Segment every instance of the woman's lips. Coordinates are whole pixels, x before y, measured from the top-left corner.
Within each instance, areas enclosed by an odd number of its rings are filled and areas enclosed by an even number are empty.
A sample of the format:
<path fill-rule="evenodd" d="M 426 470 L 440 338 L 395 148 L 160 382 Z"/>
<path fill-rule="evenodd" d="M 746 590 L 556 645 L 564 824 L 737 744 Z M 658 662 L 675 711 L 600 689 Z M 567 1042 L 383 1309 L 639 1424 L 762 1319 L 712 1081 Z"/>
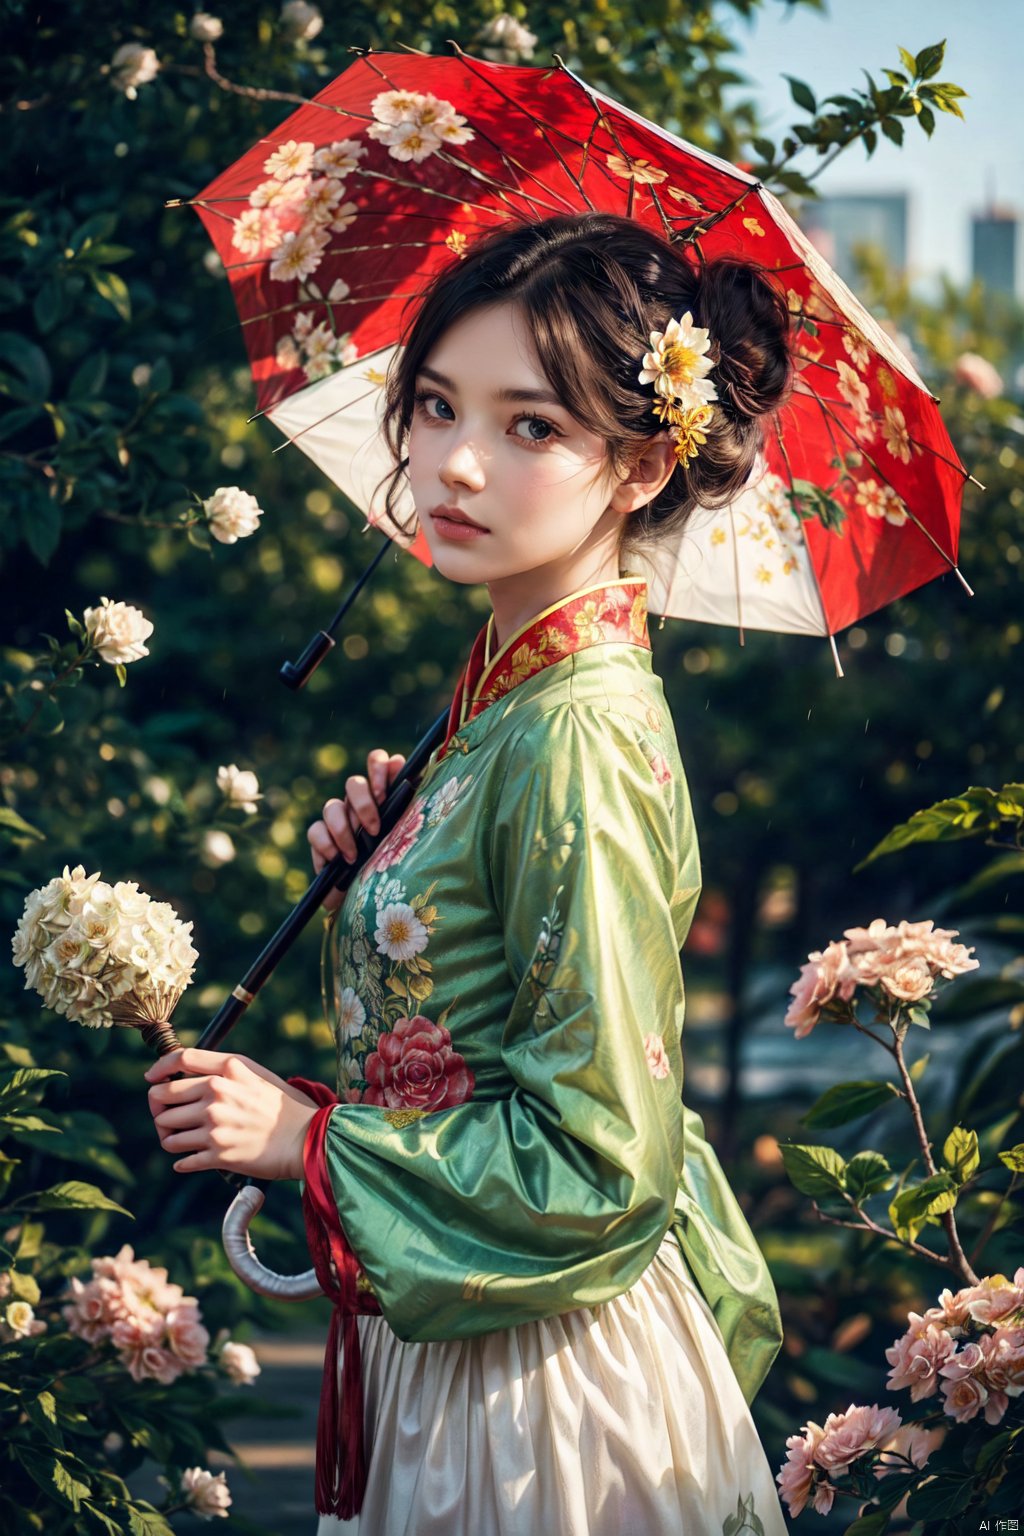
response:
<path fill-rule="evenodd" d="M 431 519 L 438 532 L 444 537 L 453 541 L 466 541 L 488 535 L 489 530 L 475 524 L 458 520 L 440 513 L 430 513 Z"/>

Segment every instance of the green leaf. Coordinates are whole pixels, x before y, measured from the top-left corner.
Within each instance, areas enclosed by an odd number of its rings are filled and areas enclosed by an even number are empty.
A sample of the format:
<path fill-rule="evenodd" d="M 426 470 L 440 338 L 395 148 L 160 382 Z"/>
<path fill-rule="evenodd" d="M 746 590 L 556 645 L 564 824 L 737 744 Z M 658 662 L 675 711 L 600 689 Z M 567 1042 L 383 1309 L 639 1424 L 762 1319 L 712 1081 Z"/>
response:
<path fill-rule="evenodd" d="M 889 1511 L 883 1510 L 877 1510 L 869 1514 L 861 1516 L 855 1520 L 844 1530 L 843 1536 L 879 1536 L 888 1529 L 889 1519 Z"/>
<path fill-rule="evenodd" d="M 1001 1162 L 1013 1172 L 1024 1173 L 1024 1143 L 1019 1143 L 1007 1151 L 1001 1151 L 998 1155 Z"/>
<path fill-rule="evenodd" d="M 1006 1431 L 983 1443 L 975 1462 L 975 1472 L 985 1472 L 1009 1446 L 1020 1433 L 1020 1429 Z"/>
<path fill-rule="evenodd" d="M 20 522 L 22 535 L 31 552 L 43 566 L 47 565 L 59 544 L 62 524 L 60 509 L 56 501 L 46 494 L 36 498 L 21 510 Z"/>
<path fill-rule="evenodd" d="M 904 128 L 899 119 L 891 116 L 883 119 L 880 125 L 882 133 L 891 141 L 900 147 L 904 143 Z"/>
<path fill-rule="evenodd" d="M 876 858 L 917 843 L 942 841 L 986 835 L 998 828 L 1001 821 L 1024 822 L 1024 784 L 1010 783 L 997 792 L 982 786 L 971 786 L 960 795 L 943 800 L 917 811 L 905 822 L 895 826 L 855 868 L 856 873 Z"/>
<path fill-rule="evenodd" d="M 925 1223 L 955 1206 L 957 1194 L 956 1183 L 948 1172 L 940 1172 L 927 1178 L 920 1183 L 903 1190 L 889 1205 L 889 1214 L 898 1237 L 914 1242 Z"/>
<path fill-rule="evenodd" d="M 111 1536 L 124 1536 L 124 1527 L 118 1524 L 102 1510 L 87 1500 L 82 1501 L 82 1511 L 93 1519 L 100 1530 Z"/>
<path fill-rule="evenodd" d="M 928 79 L 935 75 L 943 62 L 946 43 L 945 38 L 942 42 L 925 48 L 918 53 L 914 61 L 915 73 L 919 79 Z"/>
<path fill-rule="evenodd" d="M 34 1276 L 23 1271 L 13 1269 L 9 1271 L 10 1293 L 13 1299 L 27 1302 L 34 1307 L 40 1302 L 40 1289 L 37 1281 Z"/>
<path fill-rule="evenodd" d="M 38 1396 L 24 1405 L 29 1418 L 42 1433 L 46 1440 L 59 1448 L 63 1448 L 63 1442 L 57 1416 L 56 1400 L 49 1390 L 39 1392 Z"/>
<path fill-rule="evenodd" d="M 860 1117 L 899 1096 L 899 1090 L 890 1082 L 879 1080 L 860 1080 L 832 1085 L 801 1118 L 801 1123 L 809 1127 L 822 1128 L 833 1128 Z"/>
<path fill-rule="evenodd" d="M 50 281 L 43 284 L 37 293 L 33 302 L 33 317 L 40 332 L 45 335 L 54 330 L 63 317 L 65 309 L 64 292 L 58 282 Z"/>
<path fill-rule="evenodd" d="M 815 96 L 807 84 L 787 74 L 783 75 L 789 82 L 792 98 L 797 105 L 812 114 L 817 113 L 817 105 Z"/>
<path fill-rule="evenodd" d="M 67 1078 L 68 1074 L 57 1069 L 29 1068 L 21 1067 L 9 1072 L 0 1073 L 0 1107 L 5 1109 L 19 1102 L 41 1083 L 55 1077 Z"/>
<path fill-rule="evenodd" d="M 770 163 L 774 161 L 776 153 L 775 144 L 770 140 L 756 136 L 752 141 L 752 146 L 755 152 L 764 160 Z"/>
<path fill-rule="evenodd" d="M 969 1508 L 974 1492 L 973 1477 L 958 1478 L 944 1475 L 939 1475 L 924 1484 L 912 1493 L 907 1503 L 907 1512 L 912 1520 L 946 1518 L 962 1513 Z"/>
<path fill-rule="evenodd" d="M 841 1192 L 844 1187 L 843 1179 L 845 1164 L 841 1156 L 831 1148 L 823 1146 L 784 1144 L 780 1148 L 787 1174 L 794 1186 L 803 1193 L 813 1197 Z"/>
<path fill-rule="evenodd" d="M 931 137 L 934 131 L 935 123 L 934 113 L 926 104 L 918 103 L 917 119 L 927 136 Z"/>
<path fill-rule="evenodd" d="M 131 301 L 127 285 L 120 275 L 112 271 L 99 269 L 89 272 L 94 286 L 101 297 L 110 303 L 122 320 L 127 321 L 131 320 Z"/>
<path fill-rule="evenodd" d="M 977 1132 L 957 1126 L 948 1136 L 943 1147 L 943 1160 L 955 1179 L 958 1185 L 962 1185 L 975 1175 L 980 1165 L 980 1158 Z"/>
<path fill-rule="evenodd" d="M 141 1501 L 128 1508 L 131 1536 L 174 1536 L 173 1529 L 160 1513 L 150 1504 Z"/>
<path fill-rule="evenodd" d="M 18 1211 L 37 1211 L 59 1209 L 107 1209 L 134 1218 L 130 1212 L 112 1200 L 94 1185 L 80 1181 L 63 1181 L 42 1191 L 31 1193 L 13 1203 Z"/>
<path fill-rule="evenodd" d="M 77 254 L 86 248 L 100 241 L 108 239 L 116 229 L 118 217 L 117 213 L 99 213 L 91 216 L 72 234 L 68 243 L 70 249 Z"/>
<path fill-rule="evenodd" d="M 105 352 L 99 351 L 85 358 L 73 376 L 68 389 L 68 398 L 72 400 L 89 400 L 100 394 L 105 385 L 108 369 L 108 357 Z"/>
<path fill-rule="evenodd" d="M 38 840 L 45 840 L 46 834 L 26 821 L 12 807 L 0 807 L 0 833 L 5 833 L 12 841 L 16 837 L 21 837 Z"/>
<path fill-rule="evenodd" d="M 0 332 L 0 363 L 7 363 L 14 367 L 24 382 L 29 400 L 41 403 L 47 399 L 52 387 L 52 375 L 49 362 L 44 352 L 37 346 L 20 335 L 10 332 Z"/>
<path fill-rule="evenodd" d="M 118 663 L 115 668 L 116 675 L 119 686 L 123 689 L 126 684 L 127 680 L 127 670 L 125 664 Z"/>
<path fill-rule="evenodd" d="M 888 1160 L 881 1154 L 868 1150 L 856 1154 L 847 1164 L 845 1175 L 845 1189 L 858 1205 L 871 1196 L 885 1190 L 892 1181 L 893 1175 Z"/>
<path fill-rule="evenodd" d="M 912 78 L 917 77 L 917 63 L 914 55 L 904 48 L 900 47 L 898 49 L 901 61 L 908 75 Z"/>

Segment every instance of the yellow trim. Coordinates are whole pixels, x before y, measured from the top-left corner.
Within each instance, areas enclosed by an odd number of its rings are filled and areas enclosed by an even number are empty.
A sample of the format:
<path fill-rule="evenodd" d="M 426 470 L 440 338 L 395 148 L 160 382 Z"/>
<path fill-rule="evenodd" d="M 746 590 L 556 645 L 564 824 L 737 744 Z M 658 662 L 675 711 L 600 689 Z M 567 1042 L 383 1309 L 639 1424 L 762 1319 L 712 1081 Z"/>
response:
<path fill-rule="evenodd" d="M 464 712 L 474 703 L 479 701 L 498 664 L 527 631 L 571 602 L 595 592 L 623 585 L 642 585 L 646 590 L 648 583 L 644 576 L 626 576 L 613 580 L 605 581 L 574 591 L 530 618 L 501 648 L 493 658 L 489 656 L 490 645 L 493 634 L 494 614 L 489 616 L 485 646 L 485 665 L 477 692 L 472 701 L 462 700 Z"/>

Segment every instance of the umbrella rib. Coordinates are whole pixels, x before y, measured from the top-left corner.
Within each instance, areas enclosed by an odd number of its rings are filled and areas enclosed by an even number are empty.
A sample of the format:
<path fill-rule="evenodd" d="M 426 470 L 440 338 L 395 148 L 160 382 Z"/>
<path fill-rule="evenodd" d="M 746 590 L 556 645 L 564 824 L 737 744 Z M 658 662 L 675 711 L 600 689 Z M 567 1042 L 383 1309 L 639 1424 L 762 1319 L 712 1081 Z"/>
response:
<path fill-rule="evenodd" d="M 811 549 L 805 533 L 803 518 L 798 518 L 800 534 L 807 558 L 807 564 L 811 572 L 818 601 L 825 633 L 832 639 L 832 630 Z M 780 423 L 777 416 L 772 420 L 781 457 L 788 477 L 791 496 L 795 495 L 795 480 L 787 448 L 784 440 Z"/>
<path fill-rule="evenodd" d="M 361 395 L 345 402 L 315 421 L 309 423 L 292 436 L 285 432 L 286 440 L 271 451 L 275 454 L 298 441 L 301 436 L 321 425 L 351 406 L 360 403 L 373 395 L 374 390 L 368 390 Z M 271 411 L 278 407 L 274 406 L 267 409 Z"/>

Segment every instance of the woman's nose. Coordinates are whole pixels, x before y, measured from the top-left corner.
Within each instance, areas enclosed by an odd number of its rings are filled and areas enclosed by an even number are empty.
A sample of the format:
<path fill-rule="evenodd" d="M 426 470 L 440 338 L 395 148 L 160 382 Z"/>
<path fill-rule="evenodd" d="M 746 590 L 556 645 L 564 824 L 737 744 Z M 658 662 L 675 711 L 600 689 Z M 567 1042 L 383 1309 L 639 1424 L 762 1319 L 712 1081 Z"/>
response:
<path fill-rule="evenodd" d="M 438 467 L 439 477 L 446 486 L 451 486 L 457 483 L 481 489 L 485 481 L 485 477 L 479 449 L 467 438 L 463 438 L 456 442 L 451 442 Z"/>

